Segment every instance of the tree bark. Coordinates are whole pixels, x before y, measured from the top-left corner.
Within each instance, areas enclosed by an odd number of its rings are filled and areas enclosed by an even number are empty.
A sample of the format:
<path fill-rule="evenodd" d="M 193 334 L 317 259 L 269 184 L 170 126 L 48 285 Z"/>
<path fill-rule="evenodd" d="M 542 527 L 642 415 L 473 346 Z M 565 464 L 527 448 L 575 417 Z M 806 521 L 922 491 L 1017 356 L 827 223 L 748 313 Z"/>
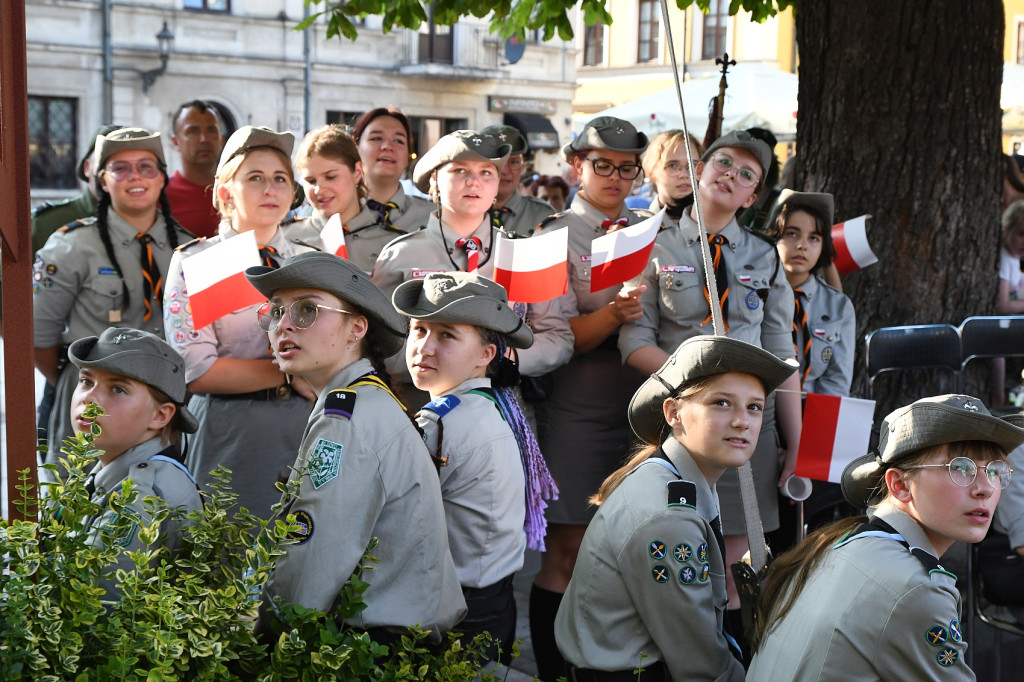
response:
<path fill-rule="evenodd" d="M 880 262 L 844 279 L 844 287 L 857 309 L 858 345 L 853 395 L 868 395 L 863 337 L 881 326 L 934 323 L 960 324 L 965 317 L 995 313 L 1000 242 L 1001 148 L 1000 94 L 1004 16 L 1000 0 L 935 0 L 927 3 L 910 0 L 865 3 L 800 1 L 795 18 L 800 57 L 797 186 L 808 191 L 828 191 L 835 195 L 837 221 L 869 213 L 868 239 Z M 954 391 L 953 384 L 932 372 L 900 372 L 875 382 L 876 417 L 925 395 Z M 988 401 L 988 368 L 977 362 L 967 377 L 967 391 Z"/>

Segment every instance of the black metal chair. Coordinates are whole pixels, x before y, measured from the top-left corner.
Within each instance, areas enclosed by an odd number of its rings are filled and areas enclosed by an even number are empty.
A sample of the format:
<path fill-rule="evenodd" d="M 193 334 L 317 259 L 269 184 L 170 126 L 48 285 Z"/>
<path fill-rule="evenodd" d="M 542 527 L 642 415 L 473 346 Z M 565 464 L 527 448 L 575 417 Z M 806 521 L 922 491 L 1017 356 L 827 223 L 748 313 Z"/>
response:
<path fill-rule="evenodd" d="M 891 371 L 939 368 L 948 370 L 952 375 L 954 390 L 959 390 L 962 361 L 961 341 L 959 331 L 956 327 L 946 324 L 930 324 L 879 328 L 866 336 L 866 350 L 869 391 L 872 395 L 875 380 L 880 374 Z"/>
<path fill-rule="evenodd" d="M 961 373 L 971 361 L 977 358 L 1024 357 L 1024 316 L 975 316 L 966 318 L 959 327 L 962 352 Z"/>

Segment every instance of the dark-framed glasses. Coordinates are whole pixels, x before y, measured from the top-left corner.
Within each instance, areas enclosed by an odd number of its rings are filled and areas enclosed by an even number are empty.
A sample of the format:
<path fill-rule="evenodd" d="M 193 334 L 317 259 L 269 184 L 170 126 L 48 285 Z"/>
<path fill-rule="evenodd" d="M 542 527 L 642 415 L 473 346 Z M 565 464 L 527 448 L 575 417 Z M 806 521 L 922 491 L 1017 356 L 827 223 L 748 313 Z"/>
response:
<path fill-rule="evenodd" d="M 266 332 L 271 332 L 278 328 L 286 312 L 294 326 L 299 329 L 307 329 L 314 325 L 318 317 L 319 310 L 323 309 L 346 314 L 356 314 L 351 311 L 322 305 L 308 299 L 299 299 L 288 305 L 283 305 L 271 302 L 264 303 L 257 309 L 257 316 L 259 327 Z"/>
<path fill-rule="evenodd" d="M 746 188 L 755 186 L 759 180 L 759 175 L 749 168 L 737 166 L 735 160 L 727 155 L 720 153 L 716 153 L 711 158 L 712 165 L 719 173 L 723 174 L 731 172 L 739 185 Z"/>
<path fill-rule="evenodd" d="M 160 173 L 159 165 L 155 161 L 149 160 L 143 160 L 133 164 L 127 161 L 116 161 L 109 163 L 104 170 L 117 181 L 122 181 L 129 177 L 133 171 L 142 177 L 150 179 L 158 177 Z"/>
<path fill-rule="evenodd" d="M 903 470 L 908 471 L 921 468 L 946 467 L 953 483 L 960 487 L 970 486 L 975 480 L 980 466 L 968 457 L 955 457 L 950 462 L 943 464 L 923 464 L 910 467 Z M 983 468 L 990 484 L 994 488 L 1005 489 L 1009 484 L 1013 470 L 1006 461 L 996 460 L 986 464 Z"/>
<path fill-rule="evenodd" d="M 627 180 L 633 180 L 637 178 L 642 171 L 642 167 L 637 164 L 625 164 L 617 166 L 606 159 L 600 158 L 589 158 L 585 159 L 591 163 L 595 174 L 602 177 L 608 177 L 617 172 L 620 178 Z"/>

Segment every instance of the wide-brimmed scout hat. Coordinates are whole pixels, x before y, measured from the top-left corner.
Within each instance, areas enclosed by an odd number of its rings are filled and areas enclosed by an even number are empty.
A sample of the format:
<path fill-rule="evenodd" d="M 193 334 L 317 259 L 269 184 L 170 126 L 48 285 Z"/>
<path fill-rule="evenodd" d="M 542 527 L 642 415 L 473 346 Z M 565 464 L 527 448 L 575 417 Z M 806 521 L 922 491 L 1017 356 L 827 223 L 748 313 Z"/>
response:
<path fill-rule="evenodd" d="M 90 140 L 90 146 L 79 161 L 76 167 L 76 176 L 83 182 L 89 181 L 86 176 L 84 167 L 86 162 L 90 159 L 96 147 L 97 138 L 101 136 L 105 136 L 124 127 L 116 124 L 109 124 L 98 127 Z M 99 168 L 93 167 L 94 174 Z"/>
<path fill-rule="evenodd" d="M 499 144 L 507 144 L 511 146 L 510 154 L 525 154 L 528 150 L 528 144 L 526 140 L 519 130 L 513 126 L 498 124 L 494 124 L 481 129 L 482 134 L 489 135 L 497 139 Z"/>
<path fill-rule="evenodd" d="M 459 130 L 444 136 L 420 158 L 416 164 L 413 174 L 413 182 L 419 190 L 425 192 L 429 190 L 429 178 L 433 171 L 447 163 L 455 161 L 482 161 L 494 163 L 500 174 L 513 150 L 510 144 L 501 143 L 496 137 L 473 130 Z"/>
<path fill-rule="evenodd" d="M 800 192 L 789 189 L 783 189 L 778 198 L 772 213 L 772 223 L 778 215 L 783 205 L 787 204 L 792 207 L 805 207 L 814 209 L 823 214 L 826 220 L 825 229 L 830 229 L 834 221 L 834 199 L 832 193 Z"/>
<path fill-rule="evenodd" d="M 397 311 L 411 318 L 435 322 L 470 324 L 502 334 L 508 339 L 509 345 L 518 348 L 527 348 L 533 344 L 533 334 L 529 327 L 509 308 L 506 289 L 494 281 L 478 275 L 461 272 L 429 273 L 425 278 L 406 281 L 395 290 L 392 299 Z"/>
<path fill-rule="evenodd" d="M 759 186 L 763 183 L 766 174 L 771 164 L 773 152 L 768 144 L 744 130 L 734 130 L 720 137 L 709 146 L 701 158 L 702 162 L 707 162 L 715 151 L 726 147 L 739 148 L 749 151 L 754 155 L 761 167 Z"/>
<path fill-rule="evenodd" d="M 278 290 L 289 288 L 307 288 L 325 291 L 355 306 L 371 320 L 371 326 L 377 326 L 387 332 L 379 335 L 383 350 L 388 356 L 393 355 L 403 348 L 407 331 L 407 323 L 391 304 L 384 293 L 371 281 L 370 277 L 352 262 L 329 253 L 319 252 L 307 252 L 286 259 L 280 268 L 275 269 L 267 266 L 256 266 L 247 268 L 245 274 L 247 279 L 258 291 L 269 299 Z"/>
<path fill-rule="evenodd" d="M 95 163 L 93 175 L 93 182 L 97 195 L 102 191 L 99 178 L 100 172 L 109 158 L 119 152 L 129 150 L 138 150 L 147 151 L 154 154 L 162 170 L 166 166 L 163 149 L 159 133 L 136 127 L 120 127 L 104 135 L 97 135 L 94 145 L 93 156 Z"/>
<path fill-rule="evenodd" d="M 661 368 L 644 382 L 631 399 L 628 410 L 629 422 L 635 434 L 649 444 L 660 445 L 666 435 L 668 427 L 663 412 L 664 401 L 673 394 L 685 383 L 706 377 L 729 372 L 737 372 L 753 375 L 762 381 L 767 395 L 784 382 L 798 368 L 793 361 L 785 361 L 758 347 L 736 339 L 719 336 L 701 335 L 689 339 L 680 344 Z"/>
<path fill-rule="evenodd" d="M 162 339 L 148 332 L 130 328 L 107 328 L 100 335 L 81 338 L 72 343 L 68 350 L 69 360 L 78 368 L 101 369 L 140 381 L 166 394 L 177 406 L 180 429 L 186 433 L 194 433 L 198 427 L 198 422 L 185 405 L 187 394 L 184 363 L 182 357 Z"/>
<path fill-rule="evenodd" d="M 849 503 L 860 508 L 875 505 L 885 497 L 884 473 L 889 467 L 898 467 L 902 460 L 925 448 L 962 441 L 984 441 L 993 443 L 1007 453 L 1024 443 L 1024 430 L 1007 420 L 992 416 L 980 399 L 967 395 L 950 394 L 925 398 L 891 412 L 881 424 L 877 452 L 870 453 L 851 462 L 843 471 L 841 484 L 844 495 Z"/>
<path fill-rule="evenodd" d="M 635 127 L 627 121 L 615 117 L 603 116 L 589 121 L 574 139 L 562 148 L 562 156 L 567 162 L 571 155 L 577 152 L 594 149 L 603 149 L 628 153 L 642 154 L 646 150 L 649 140 L 645 134 L 637 131 Z"/>

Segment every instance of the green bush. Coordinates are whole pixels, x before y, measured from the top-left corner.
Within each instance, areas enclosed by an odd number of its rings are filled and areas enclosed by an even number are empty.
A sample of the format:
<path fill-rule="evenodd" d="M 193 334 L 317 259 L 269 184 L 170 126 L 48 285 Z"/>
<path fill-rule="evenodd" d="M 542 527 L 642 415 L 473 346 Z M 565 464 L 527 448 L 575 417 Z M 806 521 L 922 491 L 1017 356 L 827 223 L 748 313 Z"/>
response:
<path fill-rule="evenodd" d="M 0 680 L 78 681 L 113 680 L 158 682 L 164 680 L 441 680 L 453 682 L 495 678 L 479 668 L 486 637 L 467 644 L 450 635 L 444 647 L 428 647 L 425 632 L 413 629 L 398 645 L 384 646 L 342 622 L 365 608 L 363 572 L 372 569 L 374 540 L 344 588 L 332 614 L 281 603 L 275 639 L 254 634 L 260 590 L 289 541 L 293 519 L 264 522 L 243 509 L 228 515 L 238 496 L 230 492 L 228 471 L 219 469 L 203 510 L 190 513 L 178 555 L 172 558 L 157 543 L 161 522 L 176 514 L 154 497 L 143 500 L 154 519 L 138 531 L 152 549 L 130 553 L 133 569 L 115 571 L 119 595 L 107 595 L 100 578 L 112 569 L 122 549 L 116 545 L 100 548 L 88 544 L 86 520 L 100 511 L 85 489 L 88 471 L 100 453 L 92 447 L 98 427 L 67 441 L 63 450 L 67 481 L 47 484 L 41 497 L 21 471 L 19 508 L 28 520 L 0 520 Z M 119 513 L 138 496 L 130 481 L 110 497 L 110 508 Z M 108 532 L 117 538 L 138 516 L 122 512 Z"/>

